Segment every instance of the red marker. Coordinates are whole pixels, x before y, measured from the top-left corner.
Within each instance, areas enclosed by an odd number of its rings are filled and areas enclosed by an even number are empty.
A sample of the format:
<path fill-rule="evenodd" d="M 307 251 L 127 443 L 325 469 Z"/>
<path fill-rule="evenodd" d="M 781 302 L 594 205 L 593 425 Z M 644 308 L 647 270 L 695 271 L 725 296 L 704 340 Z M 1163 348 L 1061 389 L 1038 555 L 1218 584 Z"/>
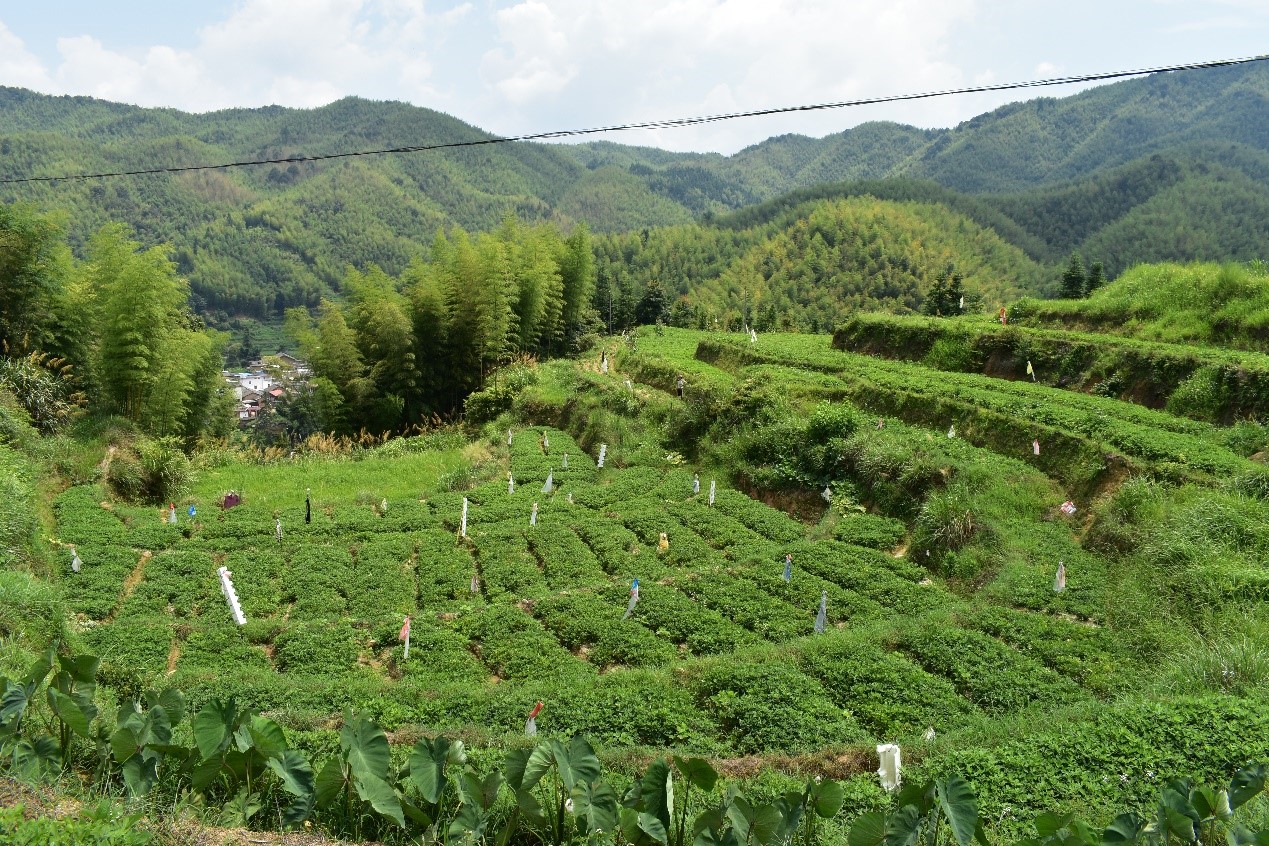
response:
<path fill-rule="evenodd" d="M 542 701 L 538 701 L 532 710 L 529 715 L 529 719 L 535 719 L 539 714 L 545 705 Z"/>

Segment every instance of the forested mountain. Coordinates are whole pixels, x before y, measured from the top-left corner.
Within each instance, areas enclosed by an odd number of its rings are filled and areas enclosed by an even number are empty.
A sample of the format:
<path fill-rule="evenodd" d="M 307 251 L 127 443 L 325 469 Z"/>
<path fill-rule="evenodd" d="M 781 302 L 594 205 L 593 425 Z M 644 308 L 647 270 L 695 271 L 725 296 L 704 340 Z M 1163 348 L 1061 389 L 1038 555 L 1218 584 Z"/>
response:
<path fill-rule="evenodd" d="M 858 197 L 938 203 L 987 227 L 1040 263 L 1057 267 L 1074 249 L 1101 260 L 1112 274 L 1139 261 L 1252 259 L 1269 254 L 1269 133 L 1269 65 L 1159 75 L 1110 85 L 1062 99 L 1044 98 L 1003 107 L 948 130 L 926 130 L 886 123 L 865 124 L 821 139 L 781 135 L 731 156 L 674 153 L 607 142 L 576 145 L 506 144 L 119 179 L 0 185 L 0 200 L 22 200 L 65 213 L 71 246 L 83 256 L 89 236 L 110 221 L 126 222 L 143 244 L 170 243 L 178 271 L 190 280 L 193 307 L 219 327 L 238 314 L 272 319 L 291 306 L 315 307 L 322 296 L 339 291 L 348 269 L 376 265 L 395 277 L 443 230 L 492 231 L 510 211 L 522 222 L 586 223 L 596 233 L 634 232 L 701 221 L 735 227 L 814 198 Z M 441 113 L 413 106 L 348 98 L 318 109 L 239 109 L 196 115 L 0 87 L 0 179 L 341 153 L 489 139 L 489 134 Z M 1029 270 L 1012 283 L 1025 289 L 1036 276 Z M 735 218 L 727 213 L 769 201 Z"/>
<path fill-rule="evenodd" d="M 880 200 L 865 193 L 857 196 L 810 200 L 782 209 L 771 206 L 765 215 L 742 212 L 709 225 L 693 225 L 597 238 L 597 298 L 601 316 L 616 328 L 660 316 L 677 326 L 740 328 L 748 324 L 763 332 L 785 327 L 824 332 L 856 309 L 919 310 L 937 280 L 958 276 L 969 310 L 1002 304 L 1023 292 L 1040 293 L 1048 288 L 1047 270 L 993 231 L 944 205 L 929 202 Z M 663 314 L 646 315 L 649 297 L 664 300 Z"/>

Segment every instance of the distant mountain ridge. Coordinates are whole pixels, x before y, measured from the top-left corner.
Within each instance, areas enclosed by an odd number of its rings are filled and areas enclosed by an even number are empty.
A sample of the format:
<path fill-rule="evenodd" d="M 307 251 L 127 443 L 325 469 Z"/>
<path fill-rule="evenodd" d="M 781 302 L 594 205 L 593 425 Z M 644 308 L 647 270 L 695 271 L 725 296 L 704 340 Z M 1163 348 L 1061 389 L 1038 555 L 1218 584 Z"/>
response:
<path fill-rule="evenodd" d="M 1250 259 L 1269 254 L 1269 62 L 1239 67 L 1156 75 L 1095 88 L 1066 98 L 1043 98 L 1001 107 L 947 130 L 927 130 L 890 123 L 868 123 L 819 139 L 787 134 L 728 155 L 669 152 L 602 141 L 576 145 L 516 143 L 157 176 L 0 186 L 0 200 L 24 200 L 65 211 L 76 244 L 109 219 L 126 221 L 145 242 L 170 242 L 182 273 L 190 278 L 199 310 L 211 315 L 274 315 L 290 305 L 309 305 L 338 288 L 348 267 L 376 263 L 395 275 L 445 228 L 492 229 L 509 211 L 526 220 L 584 221 L 597 232 L 623 232 L 716 219 L 793 192 L 846 196 L 895 193 L 951 207 L 1021 248 L 1034 260 L 1052 266 L 1076 248 L 1103 260 L 1113 272 L 1140 261 Z M 331 154 L 397 147 L 490 140 L 492 135 L 445 114 L 407 104 L 347 98 L 314 110 L 271 107 L 193 114 L 0 88 L 0 179 Z"/>

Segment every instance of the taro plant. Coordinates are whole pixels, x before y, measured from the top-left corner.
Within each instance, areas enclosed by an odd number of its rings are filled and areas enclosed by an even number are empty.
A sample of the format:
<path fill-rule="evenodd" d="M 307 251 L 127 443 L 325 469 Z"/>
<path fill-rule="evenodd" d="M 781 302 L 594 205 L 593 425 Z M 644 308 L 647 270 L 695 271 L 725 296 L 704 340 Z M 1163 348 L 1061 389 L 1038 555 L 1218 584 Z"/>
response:
<path fill-rule="evenodd" d="M 340 735 L 340 752 L 326 761 L 315 780 L 315 805 L 351 827 L 356 838 L 363 839 L 367 820 L 375 830 L 386 820 L 402 828 L 406 825 L 402 801 L 393 783 L 389 744 L 385 733 L 365 715 L 346 712 Z"/>
<path fill-rule="evenodd" d="M 95 655 L 59 656 L 51 648 L 35 661 L 19 682 L 0 677 L 0 755 L 14 773 L 35 781 L 60 768 L 70 767 L 74 737 L 92 739 L 92 725 L 99 712 L 93 701 L 99 662 Z M 32 721 L 42 685 L 48 712 L 39 722 Z"/>
<path fill-rule="evenodd" d="M 169 688 L 162 691 L 147 690 L 140 699 L 134 699 L 119 706 L 115 731 L 109 736 L 109 745 L 115 762 L 120 765 L 125 787 L 131 796 L 147 796 L 163 776 L 171 776 L 185 771 L 192 760 L 193 750 L 173 743 L 173 729 L 183 721 L 185 714 L 185 698 L 179 690 Z"/>
<path fill-rule="evenodd" d="M 416 743 L 409 760 L 409 781 L 416 789 L 418 797 L 403 798 L 402 805 L 405 816 L 425 829 L 425 842 L 442 842 L 449 840 L 480 843 L 485 837 L 491 813 L 503 783 L 502 772 L 495 770 L 482 778 L 468 765 L 465 747 L 462 741 L 452 741 L 442 735 L 430 740 L 423 738 Z M 455 778 L 449 776 L 456 770 Z"/>
<path fill-rule="evenodd" d="M 978 814 L 976 796 L 968 783 L 957 775 L 942 779 L 932 780 L 922 785 L 911 785 L 900 790 L 894 808 L 866 813 L 856 820 L 849 830 L 848 846 L 939 846 L 947 841 L 949 834 L 958 846 L 967 846 L 975 839 L 983 846 L 987 846 L 987 840 Z"/>
<path fill-rule="evenodd" d="M 818 843 L 818 820 L 833 818 L 843 806 L 843 791 L 836 782 L 810 780 L 804 792 L 790 791 L 770 803 L 756 804 L 745 798 L 736 786 L 729 787 L 715 803 L 709 805 L 688 824 L 693 790 L 713 793 L 720 776 L 703 758 L 685 759 L 675 756 L 672 765 L 663 759 L 654 761 L 625 794 L 620 818 L 622 834 L 628 842 L 637 846 L 749 846 L 782 846 L 800 841 L 808 846 Z"/>
<path fill-rule="evenodd" d="M 601 765 L 591 745 L 578 736 L 566 744 L 554 739 L 539 743 L 535 748 L 512 750 L 505 758 L 505 779 L 517 802 L 503 836 L 511 836 L 521 824 L 535 840 L 544 843 L 565 843 L 578 836 L 590 841 L 616 830 L 618 823 L 618 797 L 612 787 L 600 779 Z"/>
<path fill-rule="evenodd" d="M 28 721 L 28 708 L 36 699 L 37 692 L 52 669 L 53 655 L 49 652 L 35 661 L 24 678 L 16 682 L 0 677 L 0 752 L 8 769 L 29 780 L 36 780 L 57 769 L 63 759 L 57 740 L 45 733 L 34 733 L 25 731 Z"/>
<path fill-rule="evenodd" d="M 1101 832 L 1070 814 L 1061 816 L 1050 813 L 1041 814 L 1035 821 L 1036 836 L 1019 842 L 1017 846 L 1165 846 L 1173 843 L 1213 846 L 1222 840 L 1230 846 L 1263 846 L 1269 843 L 1269 830 L 1256 831 L 1235 816 L 1237 810 L 1265 791 L 1269 768 L 1267 764 L 1249 764 L 1236 773 L 1227 786 L 1219 788 L 1196 784 L 1189 778 L 1173 779 L 1163 786 L 1154 814 L 1148 817 L 1132 812 L 1120 814 Z"/>
<path fill-rule="evenodd" d="M 290 800 L 280 811 L 281 822 L 287 826 L 299 824 L 310 816 L 315 802 L 315 782 L 313 770 L 307 758 L 297 750 L 289 748 L 282 728 L 269 719 L 238 707 L 232 698 L 226 702 L 214 700 L 201 709 L 193 721 L 193 735 L 201 759 L 190 775 L 193 790 L 208 796 L 222 792 L 230 797 L 222 803 L 221 823 L 244 827 L 266 804 L 277 788 L 290 795 Z M 276 784 L 268 777 L 270 773 L 277 777 Z"/>

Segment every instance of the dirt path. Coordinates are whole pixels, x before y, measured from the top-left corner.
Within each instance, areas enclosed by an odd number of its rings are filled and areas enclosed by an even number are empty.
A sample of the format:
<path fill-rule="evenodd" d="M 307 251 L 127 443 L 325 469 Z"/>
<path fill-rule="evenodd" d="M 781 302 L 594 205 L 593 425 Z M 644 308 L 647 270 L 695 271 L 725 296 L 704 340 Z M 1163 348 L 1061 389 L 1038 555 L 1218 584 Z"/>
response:
<path fill-rule="evenodd" d="M 126 601 L 130 597 L 144 577 L 145 566 L 153 556 L 153 551 L 145 550 L 140 557 L 137 564 L 125 579 L 122 585 L 120 594 L 115 607 L 103 622 L 107 624 L 112 622 Z"/>
<path fill-rule="evenodd" d="M 166 667 L 166 674 L 170 675 L 174 673 L 182 653 L 181 641 L 179 635 L 174 635 L 168 655 Z"/>

